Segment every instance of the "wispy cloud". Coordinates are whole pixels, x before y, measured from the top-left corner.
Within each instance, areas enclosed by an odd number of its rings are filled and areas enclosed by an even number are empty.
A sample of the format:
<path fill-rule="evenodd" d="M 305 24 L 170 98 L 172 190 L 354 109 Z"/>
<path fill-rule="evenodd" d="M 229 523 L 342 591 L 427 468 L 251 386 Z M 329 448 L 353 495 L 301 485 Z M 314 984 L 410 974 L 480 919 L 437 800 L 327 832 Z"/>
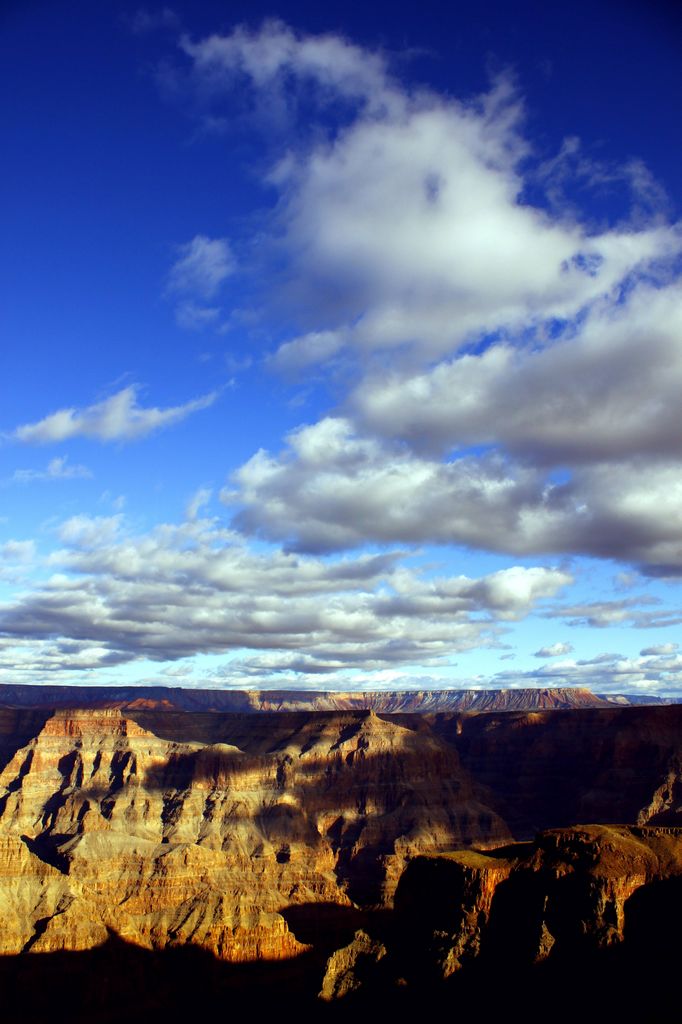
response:
<path fill-rule="evenodd" d="M 20 483 L 26 483 L 36 481 L 49 481 L 71 479 L 85 479 L 92 478 L 93 474 L 86 466 L 78 464 L 68 464 L 68 456 L 62 456 L 51 459 L 46 468 L 42 470 L 30 469 L 16 469 L 10 480 Z"/>
<path fill-rule="evenodd" d="M 151 10 L 144 8 L 139 9 L 127 19 L 131 31 L 138 36 L 163 29 L 174 31 L 180 28 L 180 20 L 175 11 L 168 7 L 156 10 Z"/>
<path fill-rule="evenodd" d="M 23 443 L 38 444 L 58 443 L 79 436 L 107 442 L 135 440 L 146 436 L 158 430 L 181 421 L 195 412 L 208 408 L 218 398 L 218 392 L 212 392 L 181 405 L 167 408 L 143 407 L 138 404 L 136 386 L 130 386 L 102 401 L 81 409 L 67 408 L 59 410 L 34 423 L 19 426 L 10 434 L 10 438 Z"/>
<path fill-rule="evenodd" d="M 204 299 L 211 299 L 216 295 L 222 283 L 234 272 L 235 262 L 228 241 L 222 238 L 212 239 L 203 235 L 197 235 L 187 244 L 180 246 L 178 259 L 173 265 L 169 274 L 168 287 L 171 292 L 187 293 L 199 296 Z"/>

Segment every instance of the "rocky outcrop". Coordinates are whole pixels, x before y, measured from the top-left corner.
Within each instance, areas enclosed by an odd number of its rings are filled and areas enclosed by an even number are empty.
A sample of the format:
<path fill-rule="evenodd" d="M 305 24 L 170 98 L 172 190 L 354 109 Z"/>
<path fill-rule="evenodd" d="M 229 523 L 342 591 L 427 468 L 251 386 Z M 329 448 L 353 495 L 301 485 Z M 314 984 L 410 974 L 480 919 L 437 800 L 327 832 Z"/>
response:
<path fill-rule="evenodd" d="M 405 864 L 415 854 L 470 843 L 497 844 L 508 834 L 502 820 L 484 803 L 485 795 L 461 768 L 455 749 L 435 736 L 422 736 L 368 712 L 278 717 L 277 729 L 249 728 L 239 716 L 216 716 L 209 722 L 159 721 L 159 712 L 139 712 L 136 719 L 116 709 L 64 709 L 45 719 L 30 718 L 38 734 L 14 751 L 0 774 L 0 881 L 0 899 L 13 924 L 0 935 L 0 952 L 80 950 L 101 944 L 110 932 L 151 950 L 193 943 L 230 962 L 291 958 L 308 948 L 289 928 L 283 910 L 294 905 L 329 904 L 344 907 L 356 902 L 388 904 Z"/>
<path fill-rule="evenodd" d="M 672 895 L 654 888 L 680 881 L 677 831 L 682 797 L 682 707 L 624 708 L 489 714 L 376 714 L 370 711 L 248 713 L 188 712 L 144 704 L 135 708 L 7 709 L 0 713 L 0 898 L 5 926 L 0 935 L 0 954 L 91 953 L 116 941 L 154 956 L 190 948 L 235 971 L 246 966 L 308 964 L 308 994 L 322 992 L 325 1005 L 363 997 L 364 991 L 423 991 L 423 985 L 447 985 L 481 965 L 553 965 L 583 949 L 606 950 L 622 945 L 635 910 L 641 935 Z M 604 824 L 556 831 L 546 828 L 589 816 Z M 535 826 L 544 830 L 538 841 L 519 845 L 510 842 L 532 836 Z"/>
<path fill-rule="evenodd" d="M 445 855 L 416 857 L 406 868 L 396 893 L 393 929 L 385 945 L 359 932 L 355 941 L 329 959 L 323 989 L 327 998 L 342 998 L 348 994 L 386 992 L 404 985 L 414 996 L 474 971 L 475 978 L 532 977 L 528 972 L 545 963 L 562 979 L 627 943 L 640 954 L 646 944 L 656 943 L 658 930 L 668 935 L 676 925 L 682 869 L 682 829 L 593 825 L 542 832 L 534 842 L 488 852 L 460 851 Z M 678 885 L 670 905 L 671 919 L 667 928 L 658 886 Z M 646 915 L 656 905 L 658 916 Z"/>

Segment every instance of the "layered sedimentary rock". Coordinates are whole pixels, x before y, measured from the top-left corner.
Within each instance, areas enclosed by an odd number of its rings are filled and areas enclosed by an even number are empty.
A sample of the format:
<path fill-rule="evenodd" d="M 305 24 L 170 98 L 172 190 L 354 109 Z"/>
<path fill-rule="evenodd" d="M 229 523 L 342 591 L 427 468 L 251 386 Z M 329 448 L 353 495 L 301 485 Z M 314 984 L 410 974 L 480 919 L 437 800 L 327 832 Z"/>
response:
<path fill-rule="evenodd" d="M 109 931 L 150 949 L 192 942 L 230 961 L 287 958 L 305 951 L 280 912 L 291 906 L 317 904 L 350 905 L 353 900 L 388 903 L 406 861 L 415 854 L 474 842 L 494 845 L 509 836 L 503 822 L 484 804 L 484 796 L 461 768 L 455 749 L 435 736 L 422 736 L 367 712 L 310 716 L 279 716 L 276 729 L 252 728 L 239 716 L 215 716 L 204 721 L 159 720 L 158 713 L 140 713 L 138 721 L 113 709 L 61 710 L 41 720 L 28 713 L 38 734 L 13 752 L 0 775 L 0 898 L 13 924 L 2 933 L 0 952 L 85 949 L 105 941 Z"/>
<path fill-rule="evenodd" d="M 607 706 L 607 702 L 584 688 L 519 689 L 366 691 L 232 690 L 184 689 L 180 687 L 135 686 L 113 687 L 40 686 L 0 684 L 0 705 L 16 707 L 118 707 L 132 710 L 155 709 L 249 713 L 268 712 L 373 710 L 377 713 L 423 713 L 449 711 L 514 711 Z"/>
<path fill-rule="evenodd" d="M 682 830 L 675 828 L 592 825 L 542 832 L 533 843 L 516 845 L 491 854 L 469 851 L 456 852 L 445 856 L 416 858 L 404 872 L 396 897 L 396 910 L 421 957 L 445 978 L 479 956 L 531 964 L 549 957 L 571 956 L 581 949 L 592 952 L 624 941 L 628 903 L 636 891 L 655 882 L 682 876 Z"/>
<path fill-rule="evenodd" d="M 676 935 L 682 892 L 682 828 L 592 825 L 542 832 L 533 843 L 519 844 L 491 852 L 461 851 L 446 855 L 417 857 L 407 866 L 396 892 L 394 924 L 387 943 L 360 930 L 350 944 L 329 958 L 320 995 L 328 1001 L 355 994 L 396 993 L 402 985 L 417 996 L 439 990 L 444 1002 L 463 991 L 443 983 L 474 976 L 474 985 L 511 978 L 533 980 L 533 969 L 545 965 L 551 972 L 548 979 L 580 986 L 580 970 L 596 967 L 598 977 L 604 968 L 620 983 L 627 980 L 627 961 L 613 957 L 628 949 L 635 965 Z M 677 937 L 667 959 L 678 956 L 679 941 Z M 621 992 L 613 991 L 610 999 L 620 1002 Z M 553 1006 L 554 1015 L 563 1007 Z"/>
<path fill-rule="evenodd" d="M 503 815 L 516 838 L 531 838 L 539 829 L 582 822 L 682 825 L 682 705 L 663 707 L 617 708 L 463 716 L 447 714 L 426 719 L 431 729 L 442 738 L 454 744 L 467 771 L 495 793 Z"/>
<path fill-rule="evenodd" d="M 441 925 L 415 918 L 408 931 L 421 937 L 407 958 L 416 965 L 420 950 L 429 951 L 428 970 L 441 979 L 497 948 L 525 949 L 528 962 L 553 958 L 573 933 L 594 935 L 597 947 L 620 938 L 635 891 L 677 873 L 676 835 L 642 829 L 679 823 L 682 804 L 682 707 L 463 714 L 377 714 L 363 711 L 228 714 L 140 706 L 123 711 L 115 708 L 1 710 L 0 715 L 0 900 L 5 926 L 0 935 L 0 953 L 93 950 L 113 935 L 143 951 L 196 948 L 230 965 L 332 959 L 326 980 L 314 983 L 331 1000 L 363 990 L 358 977 L 396 978 L 396 932 L 374 934 L 370 920 L 408 921 L 409 893 L 423 870 L 428 882 L 415 904 L 445 914 Z M 501 849 L 540 830 L 581 819 L 634 826 L 555 839 L 564 833 L 546 833 L 539 845 Z M 587 908 L 576 927 L 556 924 L 562 906 Z M 397 885 L 399 914 L 389 913 Z"/>

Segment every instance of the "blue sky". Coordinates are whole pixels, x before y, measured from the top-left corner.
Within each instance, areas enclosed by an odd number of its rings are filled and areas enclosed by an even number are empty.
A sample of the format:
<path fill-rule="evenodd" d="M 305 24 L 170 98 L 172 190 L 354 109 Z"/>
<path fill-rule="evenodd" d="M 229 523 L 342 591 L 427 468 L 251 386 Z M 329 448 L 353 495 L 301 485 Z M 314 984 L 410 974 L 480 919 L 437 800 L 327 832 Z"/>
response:
<path fill-rule="evenodd" d="M 2 419 L 0 426 L 0 677 L 1 681 L 337 688 L 588 685 L 599 691 L 675 693 L 682 689 L 682 500 L 680 402 L 682 379 L 682 239 L 679 173 L 682 18 L 666 3 L 407 5 L 180 3 L 167 6 L 59 1 L 5 4 L 0 19 L 3 161 Z"/>

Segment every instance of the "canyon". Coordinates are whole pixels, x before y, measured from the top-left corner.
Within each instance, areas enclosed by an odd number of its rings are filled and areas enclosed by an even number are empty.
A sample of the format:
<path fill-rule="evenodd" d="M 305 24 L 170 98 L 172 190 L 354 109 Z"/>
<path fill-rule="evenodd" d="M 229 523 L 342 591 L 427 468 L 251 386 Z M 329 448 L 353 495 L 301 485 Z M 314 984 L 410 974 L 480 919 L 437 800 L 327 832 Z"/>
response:
<path fill-rule="evenodd" d="M 677 905 L 682 865 L 682 706 L 614 707 L 602 701 L 550 710 L 380 712 L 371 708 L 334 710 L 189 711 L 146 697 L 99 695 L 99 705 L 67 691 L 79 704 L 55 706 L 50 692 L 30 705 L 0 707 L 0 974 L 18 998 L 17 980 L 76 974 L 85 1016 L 98 996 L 88 981 L 92 973 L 145 979 L 145 986 L 115 987 L 97 1013 L 102 1019 L 148 1000 L 150 1009 L 188 997 L 177 977 L 185 970 L 201 978 L 207 1003 L 235 990 L 259 1000 L 295 998 L 328 1015 L 374 1000 L 449 999 L 470 987 L 484 969 L 555 980 L 562 965 L 607 955 L 619 970 L 613 951 L 650 950 L 642 935 L 662 929 L 660 907 Z"/>
<path fill-rule="evenodd" d="M 135 685 L 131 686 L 61 686 L 18 684 L 0 684 L 0 706 L 29 707 L 35 706 L 70 707 L 171 708 L 187 711 L 225 711 L 243 713 L 283 711 L 318 711 L 373 710 L 378 713 L 429 713 L 449 711 L 521 711 L 604 706 L 613 703 L 626 706 L 632 703 L 658 704 L 663 699 L 648 695 L 630 696 L 624 695 L 600 696 L 583 687 L 498 689 L 390 690 L 377 691 L 247 690 L 227 689 L 223 690 Z"/>

